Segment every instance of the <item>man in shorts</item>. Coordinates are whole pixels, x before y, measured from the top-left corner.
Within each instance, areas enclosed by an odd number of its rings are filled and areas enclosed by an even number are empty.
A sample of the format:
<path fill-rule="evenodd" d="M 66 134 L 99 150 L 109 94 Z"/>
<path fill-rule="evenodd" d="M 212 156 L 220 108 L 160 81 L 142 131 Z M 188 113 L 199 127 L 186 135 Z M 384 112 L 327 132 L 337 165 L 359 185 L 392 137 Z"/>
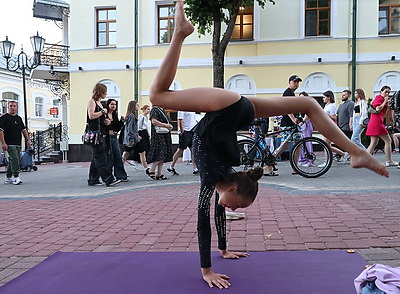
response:
<path fill-rule="evenodd" d="M 191 154 L 191 158 L 193 166 L 193 174 L 198 174 L 198 169 L 194 161 L 194 156 L 192 148 L 192 144 L 193 134 L 192 130 L 196 123 L 196 113 L 194 112 L 178 111 L 178 120 L 179 140 L 179 144 L 178 148 L 173 156 L 173 160 L 171 164 L 166 170 L 173 175 L 180 175 L 176 171 L 174 167 L 178 159 L 183 153 L 186 148 L 190 148 Z"/>

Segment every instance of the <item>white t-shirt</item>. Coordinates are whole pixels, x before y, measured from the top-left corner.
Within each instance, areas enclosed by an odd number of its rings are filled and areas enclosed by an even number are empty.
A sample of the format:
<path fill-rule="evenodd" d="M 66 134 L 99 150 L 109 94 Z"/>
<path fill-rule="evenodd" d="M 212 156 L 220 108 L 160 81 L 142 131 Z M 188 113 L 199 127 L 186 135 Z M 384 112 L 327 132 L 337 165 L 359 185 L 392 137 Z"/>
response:
<path fill-rule="evenodd" d="M 195 112 L 179 111 L 178 112 L 178 120 L 181 119 L 182 119 L 183 129 L 185 131 L 190 131 L 196 124 L 196 114 Z"/>
<path fill-rule="evenodd" d="M 138 128 L 139 132 L 141 130 L 149 130 L 150 126 L 150 122 L 149 118 L 145 116 L 142 114 L 140 114 L 138 120 Z"/>
<path fill-rule="evenodd" d="M 335 105 L 331 103 L 330 104 L 326 104 L 324 108 L 324 111 L 329 115 L 336 115 L 337 111 Z"/>

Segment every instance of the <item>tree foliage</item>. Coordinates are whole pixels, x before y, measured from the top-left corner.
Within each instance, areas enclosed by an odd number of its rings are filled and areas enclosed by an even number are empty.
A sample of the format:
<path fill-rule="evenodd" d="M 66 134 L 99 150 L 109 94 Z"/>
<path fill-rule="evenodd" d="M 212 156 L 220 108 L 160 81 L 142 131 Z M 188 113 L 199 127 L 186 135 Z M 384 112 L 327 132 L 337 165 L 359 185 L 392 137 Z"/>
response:
<path fill-rule="evenodd" d="M 230 40 L 234 28 L 237 15 L 240 7 L 253 6 L 255 1 L 259 4 L 261 8 L 264 8 L 267 2 L 275 4 L 274 0 L 192 0 L 185 0 L 186 7 L 185 11 L 188 18 L 197 28 L 199 34 L 204 35 L 207 33 L 212 34 L 213 71 L 214 73 L 214 87 L 218 87 L 223 88 L 224 82 L 224 57 L 227 46 Z M 222 24 L 226 24 L 226 29 L 222 33 Z"/>

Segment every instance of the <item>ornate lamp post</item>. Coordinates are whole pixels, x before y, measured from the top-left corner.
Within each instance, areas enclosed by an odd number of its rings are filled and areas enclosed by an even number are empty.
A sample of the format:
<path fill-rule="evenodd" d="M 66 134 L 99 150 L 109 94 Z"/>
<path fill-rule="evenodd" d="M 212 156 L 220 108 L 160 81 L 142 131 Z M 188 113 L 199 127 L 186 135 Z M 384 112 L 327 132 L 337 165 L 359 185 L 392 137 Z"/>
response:
<path fill-rule="evenodd" d="M 8 36 L 6 36 L 6 40 L 0 42 L 0 50 L 2 55 L 6 60 L 6 65 L 8 70 L 15 72 L 18 70 L 21 70 L 23 82 L 24 113 L 25 119 L 25 125 L 28 129 L 27 111 L 26 90 L 26 81 L 25 79 L 26 69 L 31 70 L 37 67 L 40 63 L 40 58 L 44 48 L 45 39 L 40 36 L 37 31 L 37 35 L 30 37 L 34 53 L 33 57 L 29 58 L 21 47 L 21 51 L 16 58 L 12 58 L 12 56 L 15 44 L 8 40 Z"/>
<path fill-rule="evenodd" d="M 8 111 L 6 110 L 7 108 L 8 101 L 3 98 L 2 99 L 0 102 L 1 102 L 1 115 L 3 115 Z"/>

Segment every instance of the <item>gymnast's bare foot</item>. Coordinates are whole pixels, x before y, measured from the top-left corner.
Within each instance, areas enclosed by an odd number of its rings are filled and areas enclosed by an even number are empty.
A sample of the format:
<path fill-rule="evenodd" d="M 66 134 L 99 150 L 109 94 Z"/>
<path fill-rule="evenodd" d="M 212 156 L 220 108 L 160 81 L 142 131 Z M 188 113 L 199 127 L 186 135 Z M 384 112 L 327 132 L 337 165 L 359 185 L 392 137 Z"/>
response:
<path fill-rule="evenodd" d="M 182 0 L 178 0 L 175 7 L 175 24 L 174 35 L 178 35 L 180 37 L 184 38 L 191 34 L 194 30 L 193 26 L 186 18 L 183 7 L 183 2 Z"/>
<path fill-rule="evenodd" d="M 351 155 L 350 163 L 353 168 L 367 168 L 382 176 L 389 177 L 389 172 L 387 168 L 379 160 L 375 158 L 370 154 L 366 151 L 362 150 L 361 151 Z"/>

